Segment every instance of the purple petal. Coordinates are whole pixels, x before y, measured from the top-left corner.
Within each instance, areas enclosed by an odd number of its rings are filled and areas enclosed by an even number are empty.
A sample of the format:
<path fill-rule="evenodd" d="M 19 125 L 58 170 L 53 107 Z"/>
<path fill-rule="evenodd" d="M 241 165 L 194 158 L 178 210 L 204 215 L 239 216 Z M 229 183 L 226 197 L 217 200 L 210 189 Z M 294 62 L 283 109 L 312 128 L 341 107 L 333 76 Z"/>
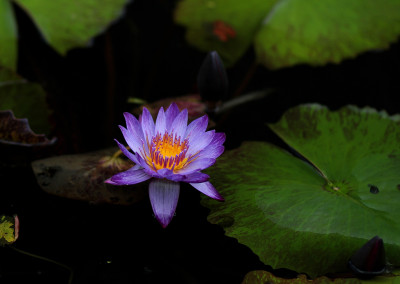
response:
<path fill-rule="evenodd" d="M 216 131 L 212 130 L 201 134 L 202 135 L 198 135 L 189 145 L 189 148 L 187 154 L 187 156 L 195 155 L 198 152 L 202 150 L 207 146 L 210 144 Z"/>
<path fill-rule="evenodd" d="M 209 167 L 214 164 L 216 160 L 215 159 L 205 158 L 203 159 L 197 159 L 177 172 L 178 174 L 187 175 L 197 171 L 199 171 Z"/>
<path fill-rule="evenodd" d="M 218 192 L 210 182 L 205 182 L 201 183 L 190 183 L 193 187 L 202 193 L 212 198 L 220 201 L 224 201 L 224 199 Z"/>
<path fill-rule="evenodd" d="M 175 182 L 179 182 L 184 181 L 186 177 L 185 175 L 176 174 L 172 174 L 167 177 L 164 177 L 167 179 Z"/>
<path fill-rule="evenodd" d="M 144 141 L 144 138 L 142 128 L 140 122 L 136 119 L 137 118 L 130 113 L 126 112 L 124 112 L 125 122 L 126 120 L 127 129 L 132 135 L 136 137 L 138 141 Z"/>
<path fill-rule="evenodd" d="M 152 169 L 147 167 L 147 168 L 142 169 L 146 172 L 145 173 L 152 177 L 159 179 L 165 178 Z"/>
<path fill-rule="evenodd" d="M 149 189 L 149 194 L 150 200 L 155 216 L 162 226 L 164 228 L 166 228 L 170 222 L 175 212 L 179 196 L 180 190 L 180 186 L 178 182 L 169 181 L 164 179 L 155 179 L 150 182 Z"/>
<path fill-rule="evenodd" d="M 193 173 L 185 176 L 185 178 L 181 181 L 185 182 L 190 183 L 200 183 L 208 181 L 210 177 L 209 176 L 209 175 L 199 172 L 195 172 Z"/>
<path fill-rule="evenodd" d="M 171 128 L 171 133 L 173 133 L 175 134 L 183 140 L 184 139 L 184 135 L 186 131 L 187 127 L 188 116 L 188 112 L 187 109 L 184 109 L 183 111 L 179 113 L 173 122 Z"/>
<path fill-rule="evenodd" d="M 163 107 L 161 107 L 158 113 L 157 120 L 156 118 L 155 130 L 155 134 L 159 133 L 162 135 L 165 133 L 166 129 L 166 119 Z"/>
<path fill-rule="evenodd" d="M 133 135 L 132 134 L 131 132 L 122 126 L 119 126 L 120 129 L 123 135 L 125 140 L 134 153 L 139 153 L 142 148 L 142 142 L 139 140 L 138 140 L 137 136 Z"/>
<path fill-rule="evenodd" d="M 120 185 L 116 183 L 111 180 L 111 178 L 108 179 L 104 181 L 104 182 L 108 184 L 115 185 Z"/>
<path fill-rule="evenodd" d="M 151 140 L 154 135 L 154 131 L 155 127 L 154 121 L 150 113 L 147 108 L 143 107 L 143 111 L 141 119 L 141 124 L 145 139 L 145 142 L 147 142 Z"/>
<path fill-rule="evenodd" d="M 184 137 L 189 139 L 189 143 L 192 139 L 194 139 L 199 135 L 205 132 L 207 128 L 208 124 L 208 119 L 207 115 L 205 115 L 195 120 L 188 125 L 185 135 L 186 136 Z"/>
<path fill-rule="evenodd" d="M 126 149 L 126 147 L 120 143 L 115 139 L 114 139 L 117 143 L 118 146 L 124 155 L 136 164 L 139 164 L 139 162 L 135 155 Z"/>
<path fill-rule="evenodd" d="M 210 158 L 215 159 L 221 155 L 224 151 L 224 146 L 213 145 L 211 142 L 206 148 L 199 153 L 199 157 L 204 158 Z"/>
<path fill-rule="evenodd" d="M 209 176 L 206 174 L 199 172 L 195 172 L 187 175 L 176 174 L 172 174 L 168 176 L 165 177 L 166 179 L 177 182 L 196 183 L 208 181 L 209 180 Z"/>
<path fill-rule="evenodd" d="M 177 105 L 174 103 L 172 103 L 169 107 L 165 113 L 166 119 L 167 132 L 168 131 L 170 131 L 172 124 L 176 117 L 179 113 L 179 109 Z"/>
<path fill-rule="evenodd" d="M 161 169 L 156 172 L 162 177 L 166 177 L 169 176 L 173 174 L 173 171 L 169 169 L 165 168 Z"/>
<path fill-rule="evenodd" d="M 215 133 L 212 142 L 211 140 L 211 144 L 220 145 L 222 145 L 225 141 L 226 137 L 225 133 L 223 133 L 217 132 L 219 133 Z"/>
<path fill-rule="evenodd" d="M 104 182 L 116 185 L 127 185 L 136 184 L 147 180 L 151 178 L 151 176 L 147 175 L 144 171 L 143 169 L 132 169 L 132 168 L 128 170 L 117 174 L 113 176 L 108 180 Z"/>

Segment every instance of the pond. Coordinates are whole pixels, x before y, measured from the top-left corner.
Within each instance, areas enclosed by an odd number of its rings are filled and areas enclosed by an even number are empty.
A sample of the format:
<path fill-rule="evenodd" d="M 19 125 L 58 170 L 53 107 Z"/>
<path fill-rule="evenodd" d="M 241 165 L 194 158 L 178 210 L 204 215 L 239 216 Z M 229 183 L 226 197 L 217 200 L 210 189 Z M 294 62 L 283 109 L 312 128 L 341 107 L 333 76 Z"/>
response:
<path fill-rule="evenodd" d="M 17 126 L 0 117 L 0 216 L 19 216 L 19 236 L 15 243 L 0 247 L 0 283 L 114 284 L 119 283 L 262 284 L 256 280 L 244 280 L 249 271 L 264 270 L 286 279 L 296 279 L 301 272 L 310 279 L 325 275 L 360 283 L 346 264 L 353 253 L 375 235 L 383 235 L 388 262 L 384 264 L 386 280 L 399 275 L 391 271 L 400 265 L 400 244 L 395 235 L 400 232 L 398 205 L 400 184 L 397 173 L 400 165 L 398 104 L 400 64 L 399 24 L 396 0 L 387 0 L 380 4 L 346 6 L 340 1 L 298 8 L 300 1 L 250 1 L 248 5 L 234 0 L 230 0 L 228 7 L 220 1 L 183 0 L 179 1 L 147 0 L 102 2 L 95 5 L 85 0 L 61 8 L 38 0 L 38 7 L 23 0 L 5 0 L 0 5 L 0 20 L 11 19 L 4 30 L 13 40 L 0 41 L 0 71 L 0 111 L 12 111 L 17 119 L 29 118 Z M 166 228 L 162 227 L 154 214 L 148 191 L 151 180 L 144 181 L 140 187 L 107 187 L 108 198 L 113 195 L 112 191 L 141 191 L 136 201 L 115 198 L 101 199 L 105 181 L 122 170 L 99 173 L 93 170 L 101 158 L 81 161 L 78 156 L 105 150 L 109 159 L 118 149 L 114 139 L 127 145 L 118 125 L 126 126 L 123 113 L 128 112 L 138 117 L 143 114 L 143 106 L 147 107 L 155 119 L 161 105 L 166 109 L 172 102 L 189 111 L 189 121 L 207 114 L 209 119 L 208 130 L 226 134 L 225 151 L 205 172 L 226 201 L 219 202 L 202 194 L 185 181 L 180 182 L 179 201 L 172 219 Z M 53 167 L 41 166 L 41 172 L 34 172 L 32 165 L 52 156 L 64 159 L 68 155 L 73 175 L 66 175 L 56 182 L 63 184 L 62 190 L 55 193 L 53 177 L 60 177 L 60 163 Z M 152 172 L 166 168 L 151 157 L 146 162 Z M 118 158 L 125 170 L 134 164 L 121 154 Z M 90 177 L 97 181 L 88 191 L 83 185 Z M 44 139 L 46 147 L 36 147 L 37 139 Z M 53 19 L 58 8 L 60 18 Z"/>

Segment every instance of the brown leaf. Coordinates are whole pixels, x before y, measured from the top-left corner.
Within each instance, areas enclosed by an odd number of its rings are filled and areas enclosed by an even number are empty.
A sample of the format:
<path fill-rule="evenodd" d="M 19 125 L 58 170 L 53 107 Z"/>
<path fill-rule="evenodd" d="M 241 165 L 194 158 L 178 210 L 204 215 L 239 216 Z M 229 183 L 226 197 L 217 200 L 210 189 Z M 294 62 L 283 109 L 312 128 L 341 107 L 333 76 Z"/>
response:
<path fill-rule="evenodd" d="M 41 144 L 47 144 L 54 143 L 54 139 L 50 141 L 46 138 L 44 134 L 36 134 L 32 131 L 26 118 L 20 119 L 16 118 L 11 110 L 6 110 L 4 111 L 0 111 L 0 139 L 1 143 L 5 143 L 20 144 L 25 146 L 29 146 Z"/>
<path fill-rule="evenodd" d="M 0 111 L 0 154 L 2 157 L 2 162 L 7 164 L 10 163 L 17 165 L 24 164 L 38 158 L 48 155 L 53 149 L 53 147 L 57 139 L 55 138 L 48 140 L 44 134 L 37 134 L 32 131 L 26 118 L 20 119 L 16 118 L 11 110 L 6 110 L 4 111 Z"/>
<path fill-rule="evenodd" d="M 137 116 L 141 114 L 143 110 L 143 107 L 146 107 L 150 112 L 154 119 L 156 118 L 159 110 L 162 106 L 166 110 L 172 102 L 176 103 L 180 111 L 184 109 L 188 109 L 188 117 L 189 121 L 191 121 L 206 114 L 206 104 L 202 102 L 199 94 L 192 94 L 188 95 L 179 97 L 173 97 L 164 99 L 148 104 L 142 106 L 134 109 L 133 112 Z M 209 127 L 215 126 L 215 123 L 209 119 Z"/>

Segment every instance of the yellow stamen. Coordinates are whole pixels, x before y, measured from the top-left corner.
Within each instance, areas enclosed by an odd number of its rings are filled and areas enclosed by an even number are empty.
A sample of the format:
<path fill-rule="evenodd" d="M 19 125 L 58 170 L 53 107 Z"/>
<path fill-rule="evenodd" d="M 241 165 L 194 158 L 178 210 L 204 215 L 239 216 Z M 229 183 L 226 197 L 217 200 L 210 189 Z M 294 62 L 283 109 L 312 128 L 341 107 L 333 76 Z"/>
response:
<path fill-rule="evenodd" d="M 188 163 L 189 157 L 185 157 L 189 147 L 188 139 L 181 141 L 181 137 L 165 132 L 162 136 L 159 132 L 152 138 L 151 143 L 148 143 L 149 155 L 145 155 L 147 164 L 155 170 L 158 170 L 166 168 L 174 171 L 174 172 L 180 169 Z"/>

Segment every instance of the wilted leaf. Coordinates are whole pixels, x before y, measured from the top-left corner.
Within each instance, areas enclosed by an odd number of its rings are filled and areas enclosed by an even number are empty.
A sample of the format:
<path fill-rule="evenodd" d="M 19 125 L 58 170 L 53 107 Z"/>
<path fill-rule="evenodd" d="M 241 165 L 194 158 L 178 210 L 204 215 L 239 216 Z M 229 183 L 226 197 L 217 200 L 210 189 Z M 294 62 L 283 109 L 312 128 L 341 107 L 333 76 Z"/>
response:
<path fill-rule="evenodd" d="M 162 106 L 166 110 L 172 102 L 176 103 L 180 111 L 186 108 L 188 111 L 188 116 L 189 122 L 201 116 L 205 115 L 206 107 L 205 103 L 202 102 L 200 95 L 196 94 L 188 95 L 185 96 L 168 98 L 157 101 L 150 104 L 146 104 L 133 110 L 134 115 L 139 115 L 143 112 L 143 107 L 146 107 L 150 112 L 154 118 L 156 118 L 159 110 Z M 216 124 L 210 120 L 209 123 L 209 128 Z"/>
<path fill-rule="evenodd" d="M 0 111 L 0 151 L 1 161 L 4 163 L 10 163 L 14 165 L 25 164 L 36 158 L 42 157 L 51 152 L 52 148 L 56 141 L 56 137 L 49 141 L 44 134 L 36 134 L 31 130 L 27 119 L 19 119 L 15 118 L 12 111 L 8 110 L 6 111 Z"/>
<path fill-rule="evenodd" d="M 345 59 L 354 57 L 363 52 L 373 49 L 384 49 L 397 40 L 400 34 L 400 2 L 396 0 L 323 0 L 253 0 L 249 1 L 231 0 L 184 0 L 178 4 L 175 14 L 175 21 L 187 28 L 186 37 L 189 43 L 204 51 L 217 50 L 228 65 L 232 65 L 238 60 L 251 44 L 254 44 L 259 62 L 272 69 L 282 68 L 299 64 L 323 65 L 329 63 L 337 63 Z M 234 30 L 235 36 L 231 35 Z"/>
<path fill-rule="evenodd" d="M 215 165 L 208 170 L 212 182 L 225 199 L 225 203 L 218 203 L 203 198 L 202 202 L 212 210 L 207 220 L 213 223 L 221 223 L 227 235 L 250 247 L 264 263 L 276 268 L 288 268 L 295 271 L 304 272 L 313 277 L 347 270 L 347 262 L 354 252 L 375 235 L 379 235 L 384 240 L 388 261 L 394 265 L 400 265 L 400 213 L 399 209 L 400 199 L 400 116 L 389 116 L 384 112 L 378 112 L 370 108 L 359 109 L 352 106 L 345 107 L 334 113 L 319 105 L 313 104 L 300 106 L 287 111 L 279 122 L 270 126 L 287 144 L 308 159 L 318 170 L 302 160 L 271 144 L 259 142 L 247 142 L 235 150 L 226 152 Z M 371 190 L 372 186 L 378 187 L 379 191 Z"/>
<path fill-rule="evenodd" d="M 114 21 L 122 15 L 124 7 L 130 0 L 59 0 L 55 1 L 41 0 L 13 0 L 24 9 L 36 24 L 46 40 L 49 42 L 52 47 L 60 53 L 64 54 L 70 49 L 76 47 L 83 47 L 87 46 L 92 38 L 103 31 Z"/>
<path fill-rule="evenodd" d="M 127 187 L 120 187 L 104 183 L 105 180 L 117 173 L 128 169 L 133 166 L 132 162 L 120 156 L 114 155 L 120 149 L 116 148 L 111 148 L 99 151 L 81 154 L 57 156 L 32 162 L 32 167 L 39 185 L 45 192 L 62 197 L 88 201 L 94 203 L 106 203 L 126 205 L 132 204 L 142 199 L 147 192 L 148 184 L 144 183 Z"/>
<path fill-rule="evenodd" d="M 2 0 L 0 3 L 0 65 L 14 70 L 16 69 L 17 61 L 17 29 L 11 2 L 7 0 Z"/>
<path fill-rule="evenodd" d="M 14 228 L 15 221 L 15 217 L 11 217 L 3 215 L 1 215 L 0 218 L 0 246 L 2 246 L 14 243 L 18 236 L 15 231 Z"/>
<path fill-rule="evenodd" d="M 9 110 L 4 111 L 0 111 L 0 142 L 3 144 L 18 144 L 22 146 L 35 146 L 51 144 L 55 141 L 53 140 L 48 140 L 44 134 L 35 134 L 30 128 L 28 120 L 26 118 L 20 119 L 15 118 L 13 112 Z"/>

